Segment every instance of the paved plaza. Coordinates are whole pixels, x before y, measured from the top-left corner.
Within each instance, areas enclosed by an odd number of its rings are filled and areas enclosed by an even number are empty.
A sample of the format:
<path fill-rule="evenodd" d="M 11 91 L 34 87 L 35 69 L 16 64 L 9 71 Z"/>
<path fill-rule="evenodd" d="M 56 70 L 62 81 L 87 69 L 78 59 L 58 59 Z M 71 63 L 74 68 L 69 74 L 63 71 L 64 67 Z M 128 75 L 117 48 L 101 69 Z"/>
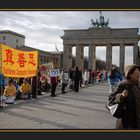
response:
<path fill-rule="evenodd" d="M 15 105 L 5 106 L 3 110 L 0 111 L 0 129 L 114 129 L 115 127 L 115 118 L 113 118 L 105 108 L 105 106 L 109 93 L 109 87 L 107 83 L 105 82 L 106 83 L 102 83 L 88 86 L 88 87 L 81 88 L 79 92 L 77 93 L 70 91 L 65 94 L 61 94 L 59 89 L 58 91 L 57 89 L 57 96 L 55 97 L 50 97 L 49 94 L 40 95 L 37 99 L 34 99 L 26 101 L 18 101 Z"/>

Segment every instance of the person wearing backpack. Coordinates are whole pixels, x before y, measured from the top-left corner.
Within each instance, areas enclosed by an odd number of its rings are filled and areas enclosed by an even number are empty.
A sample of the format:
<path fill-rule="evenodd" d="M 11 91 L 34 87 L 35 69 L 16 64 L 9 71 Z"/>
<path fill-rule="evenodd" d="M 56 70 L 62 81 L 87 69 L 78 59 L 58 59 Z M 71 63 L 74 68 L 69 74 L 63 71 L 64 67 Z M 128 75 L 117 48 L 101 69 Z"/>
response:
<path fill-rule="evenodd" d="M 115 90 L 117 86 L 119 81 L 123 81 L 121 80 L 123 79 L 121 74 L 114 66 L 113 68 L 110 72 L 108 76 L 108 81 L 110 88 L 110 93 L 111 93 Z"/>

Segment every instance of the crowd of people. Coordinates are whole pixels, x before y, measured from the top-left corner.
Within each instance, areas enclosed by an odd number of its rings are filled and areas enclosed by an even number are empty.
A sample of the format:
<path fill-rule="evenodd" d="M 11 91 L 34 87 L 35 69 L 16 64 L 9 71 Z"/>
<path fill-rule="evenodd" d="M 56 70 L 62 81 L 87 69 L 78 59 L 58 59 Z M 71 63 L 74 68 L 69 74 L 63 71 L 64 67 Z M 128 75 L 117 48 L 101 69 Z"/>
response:
<path fill-rule="evenodd" d="M 15 100 L 22 99 L 20 100 L 25 100 L 29 99 L 36 98 L 37 95 L 41 95 L 43 92 L 47 93 L 51 92 L 50 96 L 55 97 L 56 95 L 56 87 L 59 85 L 61 85 L 61 93 L 64 94 L 66 93 L 66 87 L 75 91 L 75 92 L 79 92 L 79 87 L 81 87 L 84 85 L 93 84 L 96 82 L 100 82 L 106 80 L 107 78 L 105 71 L 101 70 L 96 72 L 95 70 L 92 71 L 87 69 L 81 70 L 76 66 L 75 68 L 72 67 L 68 70 L 65 68 L 64 67 L 59 75 L 50 75 L 52 74 L 45 75 L 41 75 L 39 71 L 38 73 L 38 76 L 34 77 L 24 78 L 3 78 L 3 84 L 1 84 L 0 88 L 2 95 L 1 96 L 2 101 L 6 103 L 7 104 L 13 104 Z M 52 71 L 56 69 L 58 68 L 53 68 L 51 69 Z M 1 91 L 3 91 L 3 93 L 2 93 Z"/>
<path fill-rule="evenodd" d="M 50 96 L 55 97 L 56 95 L 56 88 L 60 82 L 61 84 L 61 93 L 64 94 L 66 93 L 66 88 L 68 85 L 68 88 L 74 90 L 75 92 L 79 92 L 79 87 L 82 87 L 83 85 L 92 84 L 103 81 L 108 80 L 109 85 L 110 89 L 109 101 L 112 101 L 120 104 L 124 102 L 125 102 L 126 106 L 125 112 L 124 113 L 122 117 L 117 119 L 117 124 L 116 128 L 119 129 L 135 129 L 140 128 L 140 94 L 140 66 L 134 64 L 132 65 L 128 65 L 124 70 L 124 74 L 120 73 L 120 72 L 117 68 L 113 67 L 108 73 L 104 70 L 97 70 L 99 71 L 91 70 L 86 70 L 88 69 L 81 70 L 76 66 L 75 68 L 71 67 L 68 71 L 66 68 L 63 68 L 61 73 L 59 75 L 55 74 L 50 74 L 47 76 L 42 76 L 39 72 L 37 77 L 25 78 L 2 78 L 2 75 L 0 75 L 0 84 L 0 88 L 1 98 L 4 103 L 9 104 L 13 104 L 16 98 L 17 99 L 26 100 L 30 100 L 43 92 L 49 92 L 50 90 Z M 59 70 L 55 68 L 51 68 L 52 72 L 58 71 Z"/>
<path fill-rule="evenodd" d="M 5 79 L 5 83 L 2 87 L 1 85 L 1 93 L 2 93 L 1 97 L 2 101 L 6 103 L 7 104 L 13 104 L 16 98 L 17 99 L 24 99 L 22 100 L 31 99 L 32 97 L 32 87 L 30 83 L 29 82 L 30 79 L 26 78 L 28 79 L 20 79 L 12 78 L 8 78 L 8 80 L 7 84 Z"/>

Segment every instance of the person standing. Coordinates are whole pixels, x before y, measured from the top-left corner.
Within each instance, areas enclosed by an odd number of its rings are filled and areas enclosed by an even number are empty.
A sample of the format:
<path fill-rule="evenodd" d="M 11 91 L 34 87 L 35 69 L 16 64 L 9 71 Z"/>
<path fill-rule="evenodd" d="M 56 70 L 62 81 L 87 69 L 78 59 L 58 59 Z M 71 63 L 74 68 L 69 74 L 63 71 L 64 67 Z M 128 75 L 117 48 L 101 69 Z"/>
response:
<path fill-rule="evenodd" d="M 82 69 L 78 72 L 80 72 L 80 84 L 79 82 L 80 86 L 81 87 L 82 87 L 83 79 L 83 72 L 82 74 L 83 70 Z"/>
<path fill-rule="evenodd" d="M 115 90 L 117 86 L 119 81 L 123 81 L 121 80 L 123 79 L 121 74 L 114 66 L 113 68 L 110 72 L 108 76 L 108 81 L 110 88 L 110 93 L 114 91 Z"/>
<path fill-rule="evenodd" d="M 125 75 L 125 79 L 119 83 L 119 84 L 113 93 L 109 95 L 109 101 L 112 101 L 118 103 L 124 103 L 126 104 L 125 108 L 125 112 L 124 112 L 122 117 L 121 119 L 117 119 L 116 128 L 119 129 L 140 129 L 140 83 L 139 79 L 140 73 L 140 66 L 136 65 L 137 64 L 134 64 L 126 66 L 125 71 L 124 69 Z"/>
<path fill-rule="evenodd" d="M 74 88 L 75 92 L 79 92 L 79 83 L 81 76 L 80 72 L 78 67 L 76 65 L 74 73 Z"/>
<path fill-rule="evenodd" d="M 61 75 L 62 77 L 61 81 L 62 79 L 62 88 L 61 91 L 62 89 L 62 94 L 66 93 L 65 89 L 67 85 L 69 80 L 69 76 L 67 70 L 64 68 Z"/>
<path fill-rule="evenodd" d="M 57 75 L 58 77 L 57 73 L 57 69 L 56 68 L 52 68 L 50 72 L 50 76 L 51 88 L 51 97 L 55 97 L 57 95 L 55 93 L 58 82 Z"/>
<path fill-rule="evenodd" d="M 69 85 L 69 89 L 74 89 L 74 68 L 72 67 L 71 66 L 68 72 L 70 80 Z"/>
<path fill-rule="evenodd" d="M 33 76 L 35 77 L 32 77 L 31 81 L 32 91 L 32 98 L 37 98 L 37 91 L 38 87 L 37 89 L 38 85 L 37 81 L 38 83 L 37 76 Z"/>
<path fill-rule="evenodd" d="M 83 73 L 83 80 L 85 85 L 87 85 L 89 80 L 89 72 L 86 68 Z"/>

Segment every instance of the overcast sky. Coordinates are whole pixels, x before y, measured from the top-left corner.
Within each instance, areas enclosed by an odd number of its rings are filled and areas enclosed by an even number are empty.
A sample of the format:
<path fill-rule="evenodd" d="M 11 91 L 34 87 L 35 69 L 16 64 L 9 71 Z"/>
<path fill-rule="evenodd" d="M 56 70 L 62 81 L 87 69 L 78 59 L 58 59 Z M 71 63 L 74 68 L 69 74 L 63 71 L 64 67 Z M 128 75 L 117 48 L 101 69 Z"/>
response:
<path fill-rule="evenodd" d="M 87 29 L 92 26 L 91 23 L 91 19 L 95 20 L 99 18 L 100 14 L 99 15 L 99 11 L 0 11 L 0 20 L 1 18 L 0 26 L 0 30 L 9 30 L 25 35 L 25 45 L 47 51 L 55 51 L 55 43 L 58 49 L 58 50 L 62 51 L 63 49 L 63 43 L 61 38 L 59 37 L 64 35 L 63 30 L 68 29 Z M 103 11 L 102 14 L 105 18 L 105 22 L 109 17 L 109 27 L 114 28 L 140 28 L 140 11 Z M 103 60 L 105 59 L 105 47 L 101 48 L 97 48 L 97 57 Z M 126 51 L 126 63 L 132 63 L 130 56 L 132 56 L 132 49 L 130 46 Z M 113 63 L 114 63 L 118 64 L 117 55 L 115 55 L 119 50 L 120 49 L 116 48 L 112 50 L 115 57 L 113 57 Z"/>

